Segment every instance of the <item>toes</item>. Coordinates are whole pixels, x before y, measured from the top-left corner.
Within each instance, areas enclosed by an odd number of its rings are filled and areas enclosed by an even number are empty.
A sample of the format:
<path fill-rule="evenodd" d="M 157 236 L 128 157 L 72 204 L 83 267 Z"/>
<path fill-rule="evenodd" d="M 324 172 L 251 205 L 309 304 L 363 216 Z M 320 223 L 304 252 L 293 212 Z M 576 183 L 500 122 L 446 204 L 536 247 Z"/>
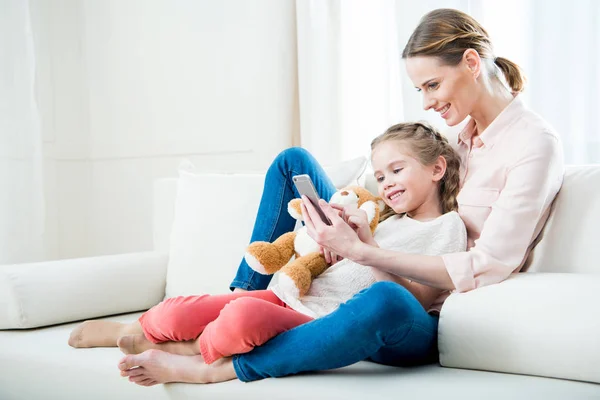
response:
<path fill-rule="evenodd" d="M 142 375 L 130 376 L 129 379 L 130 382 L 138 383 L 143 381 L 151 379 L 147 376 L 143 374 Z"/>
<path fill-rule="evenodd" d="M 143 359 L 143 355 L 128 355 L 121 359 L 119 363 L 118 368 L 123 371 L 128 370 L 134 367 L 141 366 L 144 360 Z"/>
<path fill-rule="evenodd" d="M 123 371 L 130 369 L 134 367 L 142 367 L 148 363 L 152 364 L 163 352 L 155 349 L 151 349 L 143 352 L 139 354 L 129 354 L 124 357 L 119 361 L 118 368 Z"/>
<path fill-rule="evenodd" d="M 147 371 L 142 367 L 135 367 L 125 371 L 121 371 L 121 376 L 126 377 L 138 377 L 144 375 Z"/>

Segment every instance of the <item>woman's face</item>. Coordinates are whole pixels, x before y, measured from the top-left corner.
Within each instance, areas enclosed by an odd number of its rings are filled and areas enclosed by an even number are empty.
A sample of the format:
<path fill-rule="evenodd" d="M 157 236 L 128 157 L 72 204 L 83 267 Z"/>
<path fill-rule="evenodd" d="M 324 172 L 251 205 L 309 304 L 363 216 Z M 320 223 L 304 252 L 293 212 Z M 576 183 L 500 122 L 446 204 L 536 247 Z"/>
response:
<path fill-rule="evenodd" d="M 468 66 L 464 59 L 456 66 L 441 65 L 438 58 L 430 56 L 415 56 L 406 59 L 406 68 L 409 76 L 414 85 L 423 95 L 423 106 L 425 110 L 432 109 L 440 114 L 448 126 L 453 126 L 463 121 L 472 111 L 476 103 L 478 96 L 477 84 L 476 80 L 477 76 Z"/>

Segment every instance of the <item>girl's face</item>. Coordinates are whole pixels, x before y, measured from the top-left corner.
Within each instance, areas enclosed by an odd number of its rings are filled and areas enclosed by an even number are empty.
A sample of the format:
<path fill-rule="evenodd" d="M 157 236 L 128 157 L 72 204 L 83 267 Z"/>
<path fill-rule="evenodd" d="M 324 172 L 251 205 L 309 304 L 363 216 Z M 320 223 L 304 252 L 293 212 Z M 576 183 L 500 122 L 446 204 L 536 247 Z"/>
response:
<path fill-rule="evenodd" d="M 406 67 L 408 75 L 415 86 L 423 95 L 423 106 L 425 110 L 432 109 L 440 114 L 448 126 L 454 126 L 463 121 L 472 111 L 478 99 L 478 93 L 477 78 L 480 64 L 478 56 L 466 54 L 457 66 L 449 66 L 441 65 L 438 58 L 429 56 L 414 56 L 406 59 Z"/>
<path fill-rule="evenodd" d="M 385 203 L 397 213 L 406 213 L 412 218 L 423 216 L 435 217 L 441 215 L 441 208 L 438 193 L 438 183 L 445 173 L 445 161 L 442 156 L 434 165 L 425 166 L 412 156 L 408 144 L 398 140 L 389 140 L 378 144 L 372 152 L 372 164 L 374 171 L 374 175 L 378 185 L 378 193 Z"/>

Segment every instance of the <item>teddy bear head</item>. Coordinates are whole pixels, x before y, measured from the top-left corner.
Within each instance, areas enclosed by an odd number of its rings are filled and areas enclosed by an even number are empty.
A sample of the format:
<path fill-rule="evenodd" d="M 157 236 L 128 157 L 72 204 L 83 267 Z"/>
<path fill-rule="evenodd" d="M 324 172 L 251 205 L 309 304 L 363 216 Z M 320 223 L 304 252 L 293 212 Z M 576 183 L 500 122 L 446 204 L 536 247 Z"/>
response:
<path fill-rule="evenodd" d="M 366 210 L 370 222 L 371 221 L 377 210 L 382 211 L 385 205 L 381 198 L 374 195 L 366 189 L 360 186 L 349 186 L 338 190 L 332 196 L 329 203 L 344 205 L 348 205 L 355 204 L 357 208 L 362 208 Z M 288 211 L 291 216 L 297 220 L 301 221 L 303 220 L 300 206 L 301 203 L 300 199 L 292 199 L 288 205 Z"/>

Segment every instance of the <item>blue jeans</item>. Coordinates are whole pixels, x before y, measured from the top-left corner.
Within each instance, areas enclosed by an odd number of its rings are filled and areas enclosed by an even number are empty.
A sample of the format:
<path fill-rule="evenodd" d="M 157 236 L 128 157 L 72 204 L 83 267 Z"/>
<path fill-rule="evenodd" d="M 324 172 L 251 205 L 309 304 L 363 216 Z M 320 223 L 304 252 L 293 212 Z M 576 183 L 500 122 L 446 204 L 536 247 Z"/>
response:
<path fill-rule="evenodd" d="M 390 282 L 379 282 L 357 294 L 333 313 L 283 333 L 248 353 L 234 356 L 233 363 L 238 378 L 246 382 L 271 377 L 278 377 L 305 372 L 339 368 L 365 359 L 386 365 L 405 366 L 437 362 L 438 357 L 437 344 L 438 317 L 429 315 L 412 294 L 400 285 Z M 251 240 L 271 241 L 282 234 L 293 229 L 296 221 L 287 214 L 287 202 L 298 195 L 291 180 L 293 175 L 309 174 L 313 180 L 317 191 L 322 198 L 329 199 L 336 190 L 314 158 L 307 151 L 297 148 L 284 150 L 273 162 L 266 175 L 265 188 Z M 271 277 L 254 272 L 243 260 L 231 286 L 252 290 L 266 289 Z"/>
<path fill-rule="evenodd" d="M 300 197 L 292 180 L 293 175 L 308 174 L 311 178 L 320 197 L 328 201 L 336 190 L 333 184 L 320 165 L 308 151 L 298 147 L 285 150 L 278 155 L 269 168 L 266 174 L 264 188 L 256 220 L 250 242 L 261 241 L 272 242 L 280 236 L 294 229 L 296 220 L 291 217 L 287 210 L 287 205 L 290 200 Z M 229 288 L 241 288 L 247 290 L 265 290 L 273 276 L 260 274 L 249 267 L 245 260 L 242 260 L 235 277 Z"/>

